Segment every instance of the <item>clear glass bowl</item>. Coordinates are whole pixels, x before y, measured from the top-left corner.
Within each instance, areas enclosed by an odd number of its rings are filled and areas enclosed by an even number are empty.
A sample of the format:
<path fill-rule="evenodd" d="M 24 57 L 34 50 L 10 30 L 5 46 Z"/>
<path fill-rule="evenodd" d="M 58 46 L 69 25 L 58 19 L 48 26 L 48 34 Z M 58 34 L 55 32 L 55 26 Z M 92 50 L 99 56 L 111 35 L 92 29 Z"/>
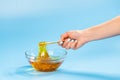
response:
<path fill-rule="evenodd" d="M 25 52 L 26 58 L 27 58 L 29 62 L 35 70 L 45 72 L 55 71 L 62 63 L 63 62 L 65 57 L 67 54 L 66 50 L 60 48 L 56 48 L 55 47 L 51 48 L 48 48 L 47 50 L 50 57 L 50 59 L 46 60 L 39 60 L 41 61 L 37 60 L 38 51 L 36 51 L 30 50 Z"/>

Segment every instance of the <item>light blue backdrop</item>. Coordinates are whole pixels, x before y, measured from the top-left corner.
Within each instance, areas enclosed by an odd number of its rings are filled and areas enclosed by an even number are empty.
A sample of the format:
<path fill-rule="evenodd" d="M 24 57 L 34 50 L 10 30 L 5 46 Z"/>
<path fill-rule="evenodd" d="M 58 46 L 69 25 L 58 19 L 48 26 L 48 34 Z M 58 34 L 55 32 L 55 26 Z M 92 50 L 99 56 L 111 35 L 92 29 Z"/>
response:
<path fill-rule="evenodd" d="M 26 59 L 24 53 L 27 49 L 36 47 L 39 41 L 55 41 L 59 40 L 61 34 L 69 30 L 84 29 L 101 23 L 111 19 L 119 15 L 120 15 L 120 0 L 0 0 L 0 56 L 1 54 L 0 61 L 1 65 L 0 66 L 0 80 L 120 80 L 120 36 L 115 37 L 107 39 L 91 42 L 85 45 L 81 48 L 75 51 L 71 50 L 68 50 L 68 54 L 65 60 L 65 61 L 60 68 L 56 72 L 48 73 L 30 72 L 29 68 L 29 64 Z"/>

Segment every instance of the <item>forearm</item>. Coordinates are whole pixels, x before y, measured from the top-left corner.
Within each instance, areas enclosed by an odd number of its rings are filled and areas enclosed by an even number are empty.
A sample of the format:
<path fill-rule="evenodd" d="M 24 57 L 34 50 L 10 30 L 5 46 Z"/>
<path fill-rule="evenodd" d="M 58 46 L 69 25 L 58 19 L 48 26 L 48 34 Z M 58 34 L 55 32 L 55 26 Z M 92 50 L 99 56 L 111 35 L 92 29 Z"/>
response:
<path fill-rule="evenodd" d="M 117 17 L 111 20 L 100 25 L 95 26 L 87 29 L 83 31 L 85 32 L 85 35 L 84 36 L 88 42 L 89 41 L 97 40 L 101 39 L 114 36 L 116 35 L 120 35 L 120 16 Z"/>

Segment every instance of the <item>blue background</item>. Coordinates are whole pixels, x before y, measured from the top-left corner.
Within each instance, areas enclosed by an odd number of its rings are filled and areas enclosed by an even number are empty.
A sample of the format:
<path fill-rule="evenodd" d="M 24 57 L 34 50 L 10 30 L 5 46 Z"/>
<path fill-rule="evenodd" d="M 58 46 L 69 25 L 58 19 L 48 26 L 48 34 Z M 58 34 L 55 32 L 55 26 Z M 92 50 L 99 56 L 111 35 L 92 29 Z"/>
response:
<path fill-rule="evenodd" d="M 55 41 L 59 40 L 61 34 L 65 32 L 70 30 L 83 29 L 102 23 L 115 17 L 119 15 L 120 15 L 120 0 L 0 0 L 0 56 L 1 54 L 0 61 L 1 65 L 0 66 L 0 80 L 55 80 L 120 80 L 120 36 L 118 36 L 107 39 L 91 42 L 85 45 L 81 48 L 77 50 L 68 50 L 68 54 L 64 62 L 60 68 L 55 72 L 46 73 L 42 73 L 30 70 L 30 66 L 26 58 L 25 57 L 24 52 L 30 48 L 35 48 L 37 45 L 39 41 Z"/>

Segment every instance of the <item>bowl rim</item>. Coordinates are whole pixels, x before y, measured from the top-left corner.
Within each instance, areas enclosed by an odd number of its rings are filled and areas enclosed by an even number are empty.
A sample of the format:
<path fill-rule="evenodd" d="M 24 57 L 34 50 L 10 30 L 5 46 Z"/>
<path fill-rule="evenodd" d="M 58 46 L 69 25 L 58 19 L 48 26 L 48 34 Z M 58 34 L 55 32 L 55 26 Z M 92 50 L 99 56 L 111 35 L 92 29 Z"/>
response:
<path fill-rule="evenodd" d="M 59 61 L 59 60 L 64 59 L 67 54 L 67 51 L 66 50 L 61 50 L 64 51 L 64 54 L 62 55 L 63 56 L 57 59 L 43 60 L 42 61 Z M 34 61 L 35 60 L 36 61 L 37 56 L 34 55 L 31 55 L 27 53 L 31 50 L 27 50 L 27 51 L 25 51 L 25 55 L 27 59 L 30 59 L 30 57 L 32 57 Z M 31 59 L 32 60 L 32 59 Z"/>

